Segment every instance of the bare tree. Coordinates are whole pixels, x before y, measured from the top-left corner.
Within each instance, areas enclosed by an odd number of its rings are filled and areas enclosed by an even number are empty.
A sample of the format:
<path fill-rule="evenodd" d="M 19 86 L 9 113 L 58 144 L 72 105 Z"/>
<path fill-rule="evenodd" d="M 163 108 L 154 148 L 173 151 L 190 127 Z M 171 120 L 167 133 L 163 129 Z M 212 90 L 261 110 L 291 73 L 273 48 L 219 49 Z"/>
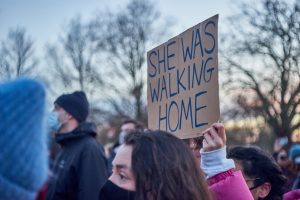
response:
<path fill-rule="evenodd" d="M 6 40 L 2 41 L 1 45 L 0 54 L 0 73 L 1 79 L 8 80 L 13 79 L 20 76 L 27 75 L 32 75 L 37 66 L 37 61 L 34 57 L 33 41 L 30 37 L 26 35 L 26 30 L 23 28 L 18 27 L 18 28 L 10 30 Z"/>
<path fill-rule="evenodd" d="M 224 48 L 222 52 L 225 59 L 225 65 L 228 79 L 224 83 L 225 89 L 230 89 L 235 96 L 240 109 L 246 115 L 262 116 L 277 136 L 288 136 L 295 130 L 300 128 L 300 123 L 299 119 L 300 111 L 300 68 L 299 64 L 300 54 L 300 1 L 298 0 L 289 3 L 283 0 L 264 0 L 257 4 L 242 4 L 239 8 L 241 12 L 231 17 L 229 25 L 230 31 L 225 41 L 224 45 L 228 44 L 227 48 Z M 298 115 L 298 122 L 296 119 Z"/>
<path fill-rule="evenodd" d="M 144 121 L 146 121 L 147 116 L 144 90 L 146 75 L 146 69 L 145 65 L 146 57 L 146 48 L 152 42 L 159 37 L 164 40 L 165 33 L 158 34 L 155 28 L 159 19 L 159 13 L 153 3 L 154 2 L 143 0 L 131 0 L 125 9 L 117 14 L 108 14 L 110 19 L 108 22 L 106 39 L 105 48 L 108 53 L 107 61 L 110 65 L 108 75 L 109 80 L 105 81 L 110 89 L 110 97 L 109 99 L 111 106 L 119 116 L 129 116 Z M 91 26 L 91 32 L 97 32 L 97 26 Z M 163 24 L 158 30 L 167 30 L 168 28 Z M 155 38 L 155 33 L 157 34 Z"/>
<path fill-rule="evenodd" d="M 72 19 L 64 33 L 60 39 L 60 44 L 56 46 L 52 45 L 48 45 L 47 50 L 47 57 L 49 61 L 48 65 L 52 67 L 54 73 L 54 77 L 53 82 L 58 82 L 62 84 L 65 88 L 75 89 L 79 89 L 84 91 L 91 95 L 98 88 L 102 85 L 102 81 L 99 68 L 101 68 L 97 62 L 96 56 L 98 52 L 98 48 L 96 44 L 90 39 L 88 32 L 88 26 L 82 23 L 80 17 L 76 17 Z"/>

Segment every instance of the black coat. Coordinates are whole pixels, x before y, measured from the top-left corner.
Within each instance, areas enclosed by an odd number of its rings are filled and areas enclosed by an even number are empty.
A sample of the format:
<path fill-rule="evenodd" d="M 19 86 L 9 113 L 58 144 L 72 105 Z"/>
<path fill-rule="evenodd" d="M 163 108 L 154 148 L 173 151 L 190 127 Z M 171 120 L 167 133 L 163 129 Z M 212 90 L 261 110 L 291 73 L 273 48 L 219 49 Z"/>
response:
<path fill-rule="evenodd" d="M 98 195 L 101 188 L 104 185 L 108 178 L 107 163 L 102 146 L 95 140 L 96 128 L 94 124 L 90 123 L 84 123 L 69 133 L 57 134 L 55 140 L 62 145 L 62 149 L 56 159 L 53 171 L 53 175 L 49 182 L 46 200 L 94 200 L 98 199 Z"/>

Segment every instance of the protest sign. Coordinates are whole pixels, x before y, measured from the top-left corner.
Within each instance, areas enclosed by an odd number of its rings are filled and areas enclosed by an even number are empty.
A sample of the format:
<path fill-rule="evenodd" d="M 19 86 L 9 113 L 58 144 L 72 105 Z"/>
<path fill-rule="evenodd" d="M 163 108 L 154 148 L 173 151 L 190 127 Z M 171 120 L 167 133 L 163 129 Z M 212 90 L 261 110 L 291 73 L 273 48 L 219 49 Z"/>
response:
<path fill-rule="evenodd" d="M 202 131 L 209 127 L 213 123 L 218 121 L 220 116 L 219 103 L 218 70 L 218 14 L 202 22 L 155 48 L 147 52 L 147 63 L 148 67 L 147 78 L 148 118 L 148 125 L 150 129 L 158 129 L 170 132 L 180 138 L 188 138 L 200 136 Z"/>

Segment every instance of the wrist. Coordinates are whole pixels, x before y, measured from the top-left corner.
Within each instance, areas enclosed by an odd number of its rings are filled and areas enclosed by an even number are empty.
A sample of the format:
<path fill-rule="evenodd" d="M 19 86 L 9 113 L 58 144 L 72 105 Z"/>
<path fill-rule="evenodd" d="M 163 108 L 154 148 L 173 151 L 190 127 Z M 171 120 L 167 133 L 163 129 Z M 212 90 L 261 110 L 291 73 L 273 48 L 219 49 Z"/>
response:
<path fill-rule="evenodd" d="M 208 151 L 206 152 L 202 150 L 200 151 L 201 155 L 201 168 L 208 178 L 220 173 L 226 171 L 235 167 L 234 163 L 232 159 L 227 159 L 226 156 L 226 146 L 223 147 L 212 151 Z"/>
<path fill-rule="evenodd" d="M 204 146 L 201 150 L 203 152 L 212 152 L 217 150 L 222 149 L 226 146 L 224 145 L 220 145 L 220 146 L 205 148 Z"/>

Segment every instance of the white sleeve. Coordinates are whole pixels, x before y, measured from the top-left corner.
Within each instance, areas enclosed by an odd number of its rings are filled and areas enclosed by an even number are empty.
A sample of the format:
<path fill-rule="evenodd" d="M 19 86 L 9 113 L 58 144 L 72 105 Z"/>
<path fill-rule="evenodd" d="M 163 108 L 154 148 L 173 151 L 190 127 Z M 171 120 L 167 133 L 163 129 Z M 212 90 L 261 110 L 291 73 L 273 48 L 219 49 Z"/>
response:
<path fill-rule="evenodd" d="M 208 178 L 209 178 L 220 173 L 227 171 L 230 169 L 235 168 L 234 161 L 231 159 L 227 159 L 226 156 L 226 146 L 223 147 L 223 148 L 212 151 L 206 152 L 200 151 L 201 157 L 201 168 L 207 177 Z"/>

